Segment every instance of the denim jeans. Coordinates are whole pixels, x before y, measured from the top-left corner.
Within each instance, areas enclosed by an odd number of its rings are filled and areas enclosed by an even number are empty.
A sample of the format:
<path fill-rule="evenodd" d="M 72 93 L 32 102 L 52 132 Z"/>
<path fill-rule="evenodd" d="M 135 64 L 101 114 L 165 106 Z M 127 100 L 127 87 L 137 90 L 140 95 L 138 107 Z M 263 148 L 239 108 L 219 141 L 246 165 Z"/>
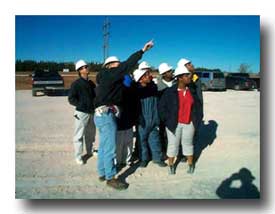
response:
<path fill-rule="evenodd" d="M 158 126 L 149 126 L 143 127 L 139 125 L 138 128 L 139 145 L 140 155 L 141 161 L 148 161 L 150 160 L 148 147 L 149 147 L 152 155 L 152 160 L 157 162 L 161 161 L 161 155 L 162 157 L 161 148 L 160 139 Z"/>
<path fill-rule="evenodd" d="M 98 155 L 97 168 L 99 176 L 105 176 L 105 179 L 108 180 L 112 179 L 116 174 L 116 139 L 117 129 L 116 120 L 114 114 L 110 112 L 106 112 L 108 113 L 102 113 L 100 116 L 94 115 L 94 120 L 95 124 L 99 131 L 99 139 L 100 143 L 99 144 Z"/>

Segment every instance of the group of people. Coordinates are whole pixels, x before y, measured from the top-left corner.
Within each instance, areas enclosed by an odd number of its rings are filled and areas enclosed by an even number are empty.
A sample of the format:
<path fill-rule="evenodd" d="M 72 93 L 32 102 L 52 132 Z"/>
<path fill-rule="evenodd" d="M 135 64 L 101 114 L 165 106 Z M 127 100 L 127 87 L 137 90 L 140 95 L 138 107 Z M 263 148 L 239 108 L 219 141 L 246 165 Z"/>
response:
<path fill-rule="evenodd" d="M 127 185 L 115 177 L 117 173 L 117 167 L 123 165 L 131 165 L 133 150 L 137 151 L 140 162 L 140 167 L 146 167 L 150 160 L 160 167 L 166 167 L 165 159 L 168 159 L 169 174 L 176 174 L 175 162 L 180 148 L 183 156 L 187 158 L 188 168 L 187 173 L 193 173 L 195 168 L 194 159 L 194 143 L 198 135 L 198 129 L 203 117 L 203 100 L 200 81 L 190 60 L 180 59 L 174 73 L 172 67 L 165 63 L 159 65 L 159 76 L 156 80 L 152 78 L 151 67 L 147 62 L 143 61 L 136 67 L 143 54 L 153 47 L 153 41 L 149 41 L 143 48 L 130 56 L 126 61 L 122 62 L 115 56 L 109 57 L 105 60 L 102 70 L 96 75 L 96 84 L 87 78 L 89 73 L 87 62 L 80 60 L 75 64 L 80 78 L 73 82 L 68 97 L 69 103 L 76 107 L 74 115 L 75 121 L 74 143 L 75 159 L 78 164 L 83 164 L 82 151 L 88 125 L 94 121 L 99 139 L 97 165 L 97 170 L 100 181 L 106 181 L 107 185 L 119 190 L 126 189 Z M 86 147 L 88 155 L 92 155 L 92 149 Z M 136 140 L 133 144 L 134 128 L 136 132 Z"/>

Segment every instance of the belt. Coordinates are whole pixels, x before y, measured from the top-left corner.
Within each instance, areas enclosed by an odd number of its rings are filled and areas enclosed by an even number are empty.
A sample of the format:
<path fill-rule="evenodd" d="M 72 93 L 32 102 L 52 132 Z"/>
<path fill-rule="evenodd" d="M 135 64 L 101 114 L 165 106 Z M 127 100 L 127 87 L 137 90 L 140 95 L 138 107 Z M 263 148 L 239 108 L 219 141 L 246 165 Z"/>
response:
<path fill-rule="evenodd" d="M 110 113 L 110 112 L 115 114 L 117 116 L 119 113 L 119 108 L 115 105 L 110 106 L 102 105 L 104 106 L 100 106 L 95 109 L 95 115 L 98 116 L 102 116 L 102 114 L 106 113 Z"/>

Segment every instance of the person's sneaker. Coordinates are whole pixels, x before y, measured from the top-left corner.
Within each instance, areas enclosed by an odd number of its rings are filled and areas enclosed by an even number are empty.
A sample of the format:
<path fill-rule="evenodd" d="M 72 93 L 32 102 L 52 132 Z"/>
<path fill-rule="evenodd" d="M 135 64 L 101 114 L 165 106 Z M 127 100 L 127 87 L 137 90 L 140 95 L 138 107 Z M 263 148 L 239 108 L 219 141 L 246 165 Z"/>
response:
<path fill-rule="evenodd" d="M 85 154 L 83 157 L 82 155 L 82 160 L 84 164 L 86 164 L 88 160 L 89 159 L 94 155 L 92 153 L 89 153 Z"/>
<path fill-rule="evenodd" d="M 106 181 L 105 180 L 105 176 L 102 176 L 98 178 L 100 182 Z"/>
<path fill-rule="evenodd" d="M 95 149 L 93 151 L 93 156 L 97 156 L 98 155 L 98 151 L 99 150 Z"/>
<path fill-rule="evenodd" d="M 176 174 L 175 171 L 175 165 L 171 165 L 170 167 L 169 165 L 169 174 L 172 175 Z"/>
<path fill-rule="evenodd" d="M 148 163 L 147 161 L 141 161 L 140 163 L 140 167 L 145 168 L 147 167 Z"/>
<path fill-rule="evenodd" d="M 83 165 L 84 163 L 85 162 L 81 159 L 75 158 L 77 159 L 75 159 L 77 164 L 79 165 Z"/>
<path fill-rule="evenodd" d="M 156 164 L 160 167 L 165 167 L 168 165 L 163 161 L 154 161 L 152 162 Z"/>
<path fill-rule="evenodd" d="M 192 165 L 188 165 L 187 173 L 189 174 L 193 174 L 194 172 L 195 167 L 193 163 Z"/>
<path fill-rule="evenodd" d="M 118 190 L 123 190 L 127 189 L 127 185 L 124 183 L 123 183 L 117 179 L 114 178 L 110 180 L 107 180 L 106 184 L 110 187 L 111 187 Z"/>

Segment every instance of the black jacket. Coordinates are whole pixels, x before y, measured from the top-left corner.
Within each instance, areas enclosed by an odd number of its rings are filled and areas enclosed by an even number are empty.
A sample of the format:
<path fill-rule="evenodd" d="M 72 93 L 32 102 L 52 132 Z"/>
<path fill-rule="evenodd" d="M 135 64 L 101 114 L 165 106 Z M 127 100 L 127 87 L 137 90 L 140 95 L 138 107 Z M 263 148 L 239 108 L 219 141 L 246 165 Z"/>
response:
<path fill-rule="evenodd" d="M 143 50 L 140 50 L 130 56 L 126 61 L 121 63 L 118 67 L 109 69 L 106 68 L 99 72 L 96 78 L 96 79 L 98 86 L 96 89 L 96 92 L 95 107 L 98 107 L 104 105 L 118 105 L 118 106 L 122 105 L 122 94 L 123 88 L 122 81 L 124 77 L 124 75 L 130 73 L 134 67 L 141 58 L 143 54 Z"/>
<path fill-rule="evenodd" d="M 200 109 L 202 116 L 203 119 L 203 98 L 201 85 L 201 81 L 202 80 L 198 79 L 194 82 L 192 81 L 189 86 L 193 88 L 196 92 L 197 96 L 199 100 L 199 102 L 201 106 L 200 105 Z"/>
<path fill-rule="evenodd" d="M 69 103 L 74 106 L 75 106 L 77 111 L 80 111 L 86 113 L 93 113 L 94 109 L 95 88 L 95 84 L 90 80 L 85 80 L 85 79 L 80 77 L 80 78 L 76 80 L 73 82 L 69 91 L 68 98 Z"/>
<path fill-rule="evenodd" d="M 120 107 L 121 113 L 119 118 L 117 118 L 117 126 L 118 130 L 126 130 L 131 128 L 135 125 L 136 125 L 138 117 L 139 117 L 139 102 L 136 88 L 132 83 L 130 87 L 125 87 L 124 85 L 123 91 L 123 95 L 122 104 Z"/>
<path fill-rule="evenodd" d="M 178 94 L 177 87 L 178 89 L 178 84 L 176 84 L 171 87 L 166 89 L 163 94 L 159 102 L 159 113 L 161 121 L 163 121 L 165 125 L 171 132 L 175 133 L 176 128 L 178 123 L 178 111 L 179 105 Z M 197 94 L 195 89 L 193 87 L 189 87 L 189 89 L 194 100 L 193 107 L 192 105 L 191 118 L 194 126 L 196 130 L 197 129 L 202 118 L 200 107 L 200 102 Z"/>

